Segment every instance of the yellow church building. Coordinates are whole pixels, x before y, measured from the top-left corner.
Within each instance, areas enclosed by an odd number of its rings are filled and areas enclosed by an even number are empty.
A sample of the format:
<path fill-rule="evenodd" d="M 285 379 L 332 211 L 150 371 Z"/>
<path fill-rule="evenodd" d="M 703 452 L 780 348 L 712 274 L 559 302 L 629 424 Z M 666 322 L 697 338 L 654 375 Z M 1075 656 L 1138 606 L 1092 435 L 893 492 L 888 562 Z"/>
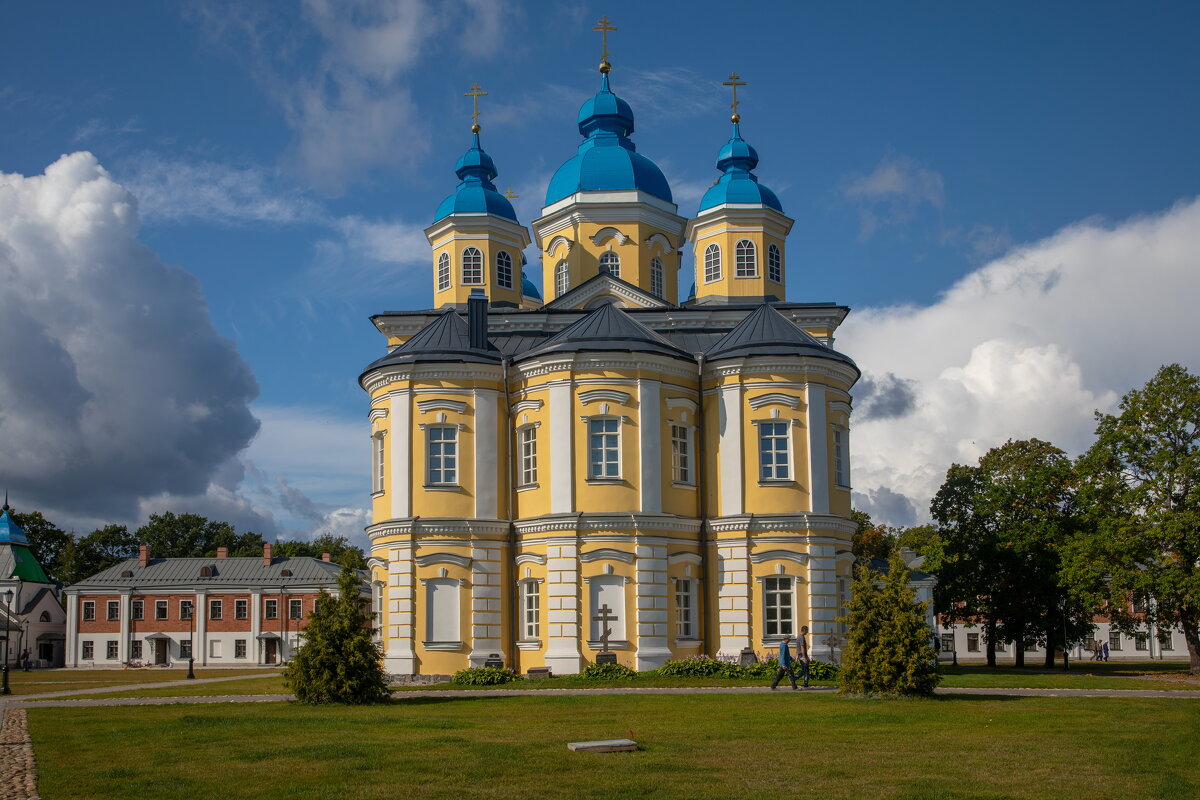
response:
<path fill-rule="evenodd" d="M 458 188 L 439 205 L 426 234 L 432 248 L 433 310 L 382 312 L 371 319 L 387 341 L 388 353 L 363 370 L 373 449 L 371 576 L 387 670 L 398 675 L 444 674 L 496 660 L 519 671 L 548 667 L 555 674 L 577 673 L 606 649 L 638 671 L 697 654 L 735 658 L 747 648 L 763 653 L 807 624 L 815 654 L 831 645 L 847 596 L 852 565 L 849 442 L 852 386 L 860 374 L 852 360 L 832 348 L 833 334 L 849 310 L 836 304 L 787 302 L 789 216 L 756 174 L 758 153 L 742 138 L 735 91 L 731 134 L 716 158 L 720 175 L 695 210 L 678 208 L 662 170 L 635 149 L 633 108 L 613 92 L 606 51 L 598 90 L 578 111 L 579 150 L 551 177 L 541 215 L 526 228 L 494 184 L 496 166 L 481 145 L 477 105 L 470 147 L 457 163 Z M 532 243 L 540 254 L 545 299 L 524 276 L 522 252 Z M 683 270 L 692 296 L 677 305 Z M 682 263 L 687 240 L 696 257 Z"/>

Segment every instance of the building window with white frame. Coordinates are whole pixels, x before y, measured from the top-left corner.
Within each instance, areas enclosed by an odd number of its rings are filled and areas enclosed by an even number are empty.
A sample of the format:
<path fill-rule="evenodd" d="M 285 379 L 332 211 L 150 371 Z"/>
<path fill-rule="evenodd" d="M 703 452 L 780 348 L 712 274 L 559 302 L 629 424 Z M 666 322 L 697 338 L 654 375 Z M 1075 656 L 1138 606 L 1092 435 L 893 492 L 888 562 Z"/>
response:
<path fill-rule="evenodd" d="M 1169 629 L 1159 629 L 1157 636 L 1160 647 L 1163 651 L 1173 651 L 1173 642 L 1172 631 Z"/>
<path fill-rule="evenodd" d="M 131 620 L 140 621 L 144 619 L 144 601 L 140 600 L 133 600 L 131 603 Z"/>
<path fill-rule="evenodd" d="M 850 487 L 848 463 L 848 431 L 842 428 L 835 427 L 833 431 L 834 459 L 834 470 L 835 486 Z"/>
<path fill-rule="evenodd" d="M 774 244 L 770 244 L 768 248 L 768 279 L 773 282 L 782 283 L 782 277 L 783 273 L 781 252 L 778 246 Z"/>
<path fill-rule="evenodd" d="M 570 288 L 569 266 L 567 260 L 559 261 L 555 268 L 555 296 L 560 297 L 566 294 Z"/>
<path fill-rule="evenodd" d="M 235 659 L 245 659 L 247 656 L 247 639 L 235 639 L 235 650 L 234 655 Z"/>
<path fill-rule="evenodd" d="M 93 621 L 96 617 L 96 605 L 94 601 L 84 601 L 82 605 L 82 619 L 85 621 Z"/>
<path fill-rule="evenodd" d="M 117 660 L 119 656 L 118 640 L 108 640 L 106 643 L 106 658 L 109 660 Z"/>
<path fill-rule="evenodd" d="M 531 486 L 537 484 L 537 455 L 536 426 L 530 425 L 519 429 L 518 434 L 519 440 L 520 468 L 519 472 L 520 486 Z"/>
<path fill-rule="evenodd" d="M 511 256 L 507 251 L 501 250 L 497 252 L 496 261 L 496 267 L 497 285 L 502 288 L 513 289 L 513 261 Z"/>
<path fill-rule="evenodd" d="M 480 285 L 484 284 L 483 271 L 483 257 L 481 251 L 474 247 L 468 247 L 463 250 L 462 257 L 462 284 L 467 285 Z"/>
<path fill-rule="evenodd" d="M 209 619 L 211 620 L 221 620 L 223 617 L 223 601 L 218 599 L 210 600 Z"/>
<path fill-rule="evenodd" d="M 164 620 L 168 619 L 168 600 L 158 600 L 155 604 L 155 620 Z"/>
<path fill-rule="evenodd" d="M 1147 633 L 1137 632 L 1134 637 L 1135 650 L 1142 651 L 1148 651 L 1149 638 Z"/>
<path fill-rule="evenodd" d="M 793 578 L 785 576 L 772 576 L 764 579 L 764 606 L 765 636 L 787 636 L 793 634 L 794 611 L 793 606 Z"/>
<path fill-rule="evenodd" d="M 721 257 L 720 247 L 716 244 L 711 244 L 705 249 L 704 258 L 704 281 L 707 283 L 720 280 L 722 276 Z"/>
<path fill-rule="evenodd" d="M 182 660 L 191 658 L 192 654 L 192 641 L 190 640 L 181 640 L 179 644 L 180 654 L 180 659 Z"/>
<path fill-rule="evenodd" d="M 789 431 L 790 423 L 782 421 L 759 422 L 760 481 L 782 481 L 791 479 L 790 464 Z"/>
<path fill-rule="evenodd" d="M 194 602 L 189 600 L 181 600 L 179 606 L 179 620 L 191 620 L 193 617 Z"/>
<path fill-rule="evenodd" d="M 967 652 L 980 652 L 980 635 L 977 633 L 968 633 L 966 637 L 967 641 Z"/>
<path fill-rule="evenodd" d="M 954 634 L 941 634 L 940 641 L 941 644 L 940 649 L 942 653 L 950 653 L 954 652 Z"/>
<path fill-rule="evenodd" d="M 738 241 L 735 246 L 735 276 L 741 278 L 757 277 L 757 266 L 756 247 L 752 241 L 743 239 Z"/>
<path fill-rule="evenodd" d="M 437 291 L 443 291 L 449 289 L 451 285 L 451 276 L 450 259 L 448 253 L 441 253 L 438 259 L 437 266 Z"/>
<path fill-rule="evenodd" d="M 244 599 L 238 599 L 234 601 L 235 620 L 244 620 L 248 618 L 248 601 Z"/>
<path fill-rule="evenodd" d="M 385 485 L 386 453 L 384 432 L 378 431 L 372 437 L 372 459 L 373 493 L 383 493 Z"/>
<path fill-rule="evenodd" d="M 620 420 L 616 418 L 600 418 L 588 420 L 589 444 L 589 479 L 620 479 Z"/>
<path fill-rule="evenodd" d="M 1109 638 L 1109 646 L 1110 650 L 1116 650 L 1118 651 L 1122 649 L 1121 642 L 1121 636 L 1119 631 L 1110 631 Z"/>
<path fill-rule="evenodd" d="M 655 297 L 664 298 L 664 292 L 663 265 L 661 260 L 657 258 L 653 258 L 650 263 L 650 291 Z"/>
<path fill-rule="evenodd" d="M 676 637 L 681 638 L 694 638 L 696 630 L 694 614 L 695 610 L 694 581 L 689 578 L 675 580 Z"/>
<path fill-rule="evenodd" d="M 608 273 L 615 277 L 620 277 L 620 260 L 618 254 L 610 250 L 605 252 L 600 256 L 599 263 L 599 271 L 602 273 Z"/>
<path fill-rule="evenodd" d="M 536 580 L 527 580 L 522 582 L 521 587 L 522 600 L 521 604 L 522 610 L 522 638 L 526 640 L 534 640 L 539 638 L 540 631 L 539 616 L 540 601 L 538 584 Z"/>
<path fill-rule="evenodd" d="M 107 601 L 106 606 L 106 621 L 115 621 L 120 619 L 120 605 L 119 601 Z"/>
<path fill-rule="evenodd" d="M 264 619 L 270 620 L 274 620 L 278 618 L 278 599 L 264 599 L 264 609 L 263 613 Z"/>
<path fill-rule="evenodd" d="M 690 431 L 686 426 L 671 424 L 670 429 L 671 436 L 672 478 L 673 483 L 691 484 Z"/>
<path fill-rule="evenodd" d="M 432 485 L 457 485 L 457 436 L 458 430 L 456 426 L 431 426 L 426 429 L 427 437 L 427 484 Z"/>
<path fill-rule="evenodd" d="M 92 660 L 94 657 L 94 643 L 90 641 L 83 641 L 81 649 L 81 658 L 84 660 Z"/>
<path fill-rule="evenodd" d="M 291 599 L 289 602 L 289 620 L 301 620 L 303 616 L 303 601 L 300 599 Z"/>
<path fill-rule="evenodd" d="M 133 640 L 130 644 L 131 648 L 130 657 L 131 660 L 136 661 L 140 660 L 143 656 L 143 644 L 141 640 Z"/>

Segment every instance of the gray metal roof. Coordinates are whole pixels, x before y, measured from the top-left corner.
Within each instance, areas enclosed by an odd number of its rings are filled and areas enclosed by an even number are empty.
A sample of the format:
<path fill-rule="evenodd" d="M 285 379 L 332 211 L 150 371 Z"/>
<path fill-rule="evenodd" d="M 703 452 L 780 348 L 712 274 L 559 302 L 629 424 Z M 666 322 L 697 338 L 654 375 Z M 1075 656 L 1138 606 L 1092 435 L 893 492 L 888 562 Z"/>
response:
<path fill-rule="evenodd" d="M 448 308 L 433 321 L 401 345 L 363 369 L 364 374 L 376 368 L 391 365 L 416 363 L 447 362 L 498 363 L 502 355 L 489 343 L 489 350 L 482 350 L 471 347 L 468 325 L 453 308 Z"/>
<path fill-rule="evenodd" d="M 858 370 L 852 359 L 826 346 L 787 319 L 768 304 L 763 303 L 710 348 L 705 355 L 709 361 L 728 358 L 769 355 L 810 356 L 840 361 Z"/>
<path fill-rule="evenodd" d="M 639 323 L 614 305 L 606 303 L 566 328 L 545 340 L 544 343 L 521 354 L 516 360 L 562 352 L 596 351 L 649 352 L 689 361 L 693 360 L 691 354 L 677 347 L 665 338 Z"/>
<path fill-rule="evenodd" d="M 73 585 L 68 589 L 112 587 L 186 586 L 209 585 L 216 587 L 242 587 L 316 585 L 335 586 L 340 569 L 338 564 L 309 557 L 276 557 L 269 566 L 263 564 L 263 557 L 238 557 L 224 558 L 207 557 L 203 558 L 169 558 L 151 559 L 145 567 L 136 558 L 123 561 Z M 212 577 L 201 577 L 201 569 L 207 566 L 213 570 Z M 292 573 L 289 577 L 282 574 L 286 569 Z"/>

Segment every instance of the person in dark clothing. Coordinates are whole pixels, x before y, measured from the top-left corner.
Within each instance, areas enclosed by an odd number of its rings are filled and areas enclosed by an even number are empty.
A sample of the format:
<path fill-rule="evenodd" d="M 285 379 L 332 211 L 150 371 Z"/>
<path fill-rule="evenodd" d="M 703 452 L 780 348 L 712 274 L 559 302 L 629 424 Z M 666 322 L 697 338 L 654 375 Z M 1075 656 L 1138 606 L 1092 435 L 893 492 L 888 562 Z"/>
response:
<path fill-rule="evenodd" d="M 803 688 L 809 688 L 809 650 L 807 642 L 807 635 L 809 631 L 808 626 L 802 626 L 800 635 L 797 641 L 796 653 L 803 679 Z"/>
<path fill-rule="evenodd" d="M 789 644 L 791 640 L 791 636 L 785 636 L 780 644 L 779 653 L 779 668 L 773 682 L 770 687 L 772 691 L 776 690 L 779 682 L 786 673 L 789 677 L 793 691 L 798 689 L 798 687 L 792 665 L 795 661 L 792 657 Z"/>

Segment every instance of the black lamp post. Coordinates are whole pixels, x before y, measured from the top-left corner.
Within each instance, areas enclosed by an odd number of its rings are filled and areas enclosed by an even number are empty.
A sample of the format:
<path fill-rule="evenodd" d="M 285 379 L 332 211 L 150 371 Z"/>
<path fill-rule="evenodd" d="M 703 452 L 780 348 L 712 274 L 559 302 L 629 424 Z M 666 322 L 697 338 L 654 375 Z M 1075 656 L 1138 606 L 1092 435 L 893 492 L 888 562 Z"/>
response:
<path fill-rule="evenodd" d="M 0 695 L 10 695 L 11 691 L 9 685 L 9 648 L 11 610 L 14 594 L 11 589 L 4 592 L 3 597 L 5 605 L 4 626 L 4 645 L 2 675 L 2 683 L 0 683 Z"/>
<path fill-rule="evenodd" d="M 186 679 L 195 679 L 194 668 L 194 640 L 195 618 L 195 605 L 193 600 L 189 606 L 190 611 L 189 616 L 190 623 L 189 642 L 188 673 Z"/>

